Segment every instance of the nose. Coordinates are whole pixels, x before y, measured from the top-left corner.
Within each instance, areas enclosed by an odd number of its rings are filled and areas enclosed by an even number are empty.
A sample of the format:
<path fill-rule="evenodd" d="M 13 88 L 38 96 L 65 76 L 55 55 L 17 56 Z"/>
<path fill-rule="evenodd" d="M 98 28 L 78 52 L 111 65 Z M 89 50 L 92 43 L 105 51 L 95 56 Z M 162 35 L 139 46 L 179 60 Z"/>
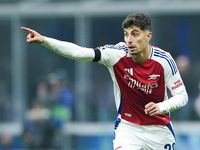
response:
<path fill-rule="evenodd" d="M 132 37 L 131 36 L 130 34 L 128 37 L 127 35 L 127 43 L 132 43 L 133 41 Z"/>

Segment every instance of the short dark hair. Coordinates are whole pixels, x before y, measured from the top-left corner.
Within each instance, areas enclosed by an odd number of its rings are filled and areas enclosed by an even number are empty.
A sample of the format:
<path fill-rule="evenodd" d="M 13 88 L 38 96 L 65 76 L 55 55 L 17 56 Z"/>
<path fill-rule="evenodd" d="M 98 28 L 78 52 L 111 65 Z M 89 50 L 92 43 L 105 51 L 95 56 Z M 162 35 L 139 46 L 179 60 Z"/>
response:
<path fill-rule="evenodd" d="M 151 31 L 151 20 L 150 16 L 146 15 L 148 14 L 139 13 L 135 13 L 137 14 L 128 15 L 124 21 L 123 20 L 122 27 L 123 29 L 128 28 L 132 26 L 136 26 L 140 28 L 142 30 L 147 30 Z"/>

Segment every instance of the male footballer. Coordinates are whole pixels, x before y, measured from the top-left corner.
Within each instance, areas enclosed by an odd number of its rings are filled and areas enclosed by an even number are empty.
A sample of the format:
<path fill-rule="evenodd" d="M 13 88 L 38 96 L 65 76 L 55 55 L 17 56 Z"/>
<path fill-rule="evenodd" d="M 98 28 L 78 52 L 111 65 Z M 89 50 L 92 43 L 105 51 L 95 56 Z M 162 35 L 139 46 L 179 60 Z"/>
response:
<path fill-rule="evenodd" d="M 152 37 L 151 26 L 151 18 L 145 14 L 139 13 L 137 14 L 130 15 L 122 22 L 122 27 L 124 34 L 125 43 L 121 42 L 116 45 L 107 45 L 95 48 L 85 48 L 69 42 L 61 41 L 40 35 L 39 33 L 29 28 L 22 27 L 20 28 L 30 33 L 27 35 L 27 43 L 33 43 L 40 44 L 65 57 L 76 60 L 91 61 L 97 62 L 106 66 L 109 71 L 114 84 L 114 93 L 117 110 L 119 115 L 115 124 L 115 138 L 113 141 L 114 150 L 175 150 L 175 137 L 170 118 L 169 113 L 186 105 L 188 98 L 186 90 L 174 60 L 169 53 L 157 47 L 150 45 L 149 42 Z M 168 99 L 167 92 L 167 87 L 171 93 L 172 97 Z"/>

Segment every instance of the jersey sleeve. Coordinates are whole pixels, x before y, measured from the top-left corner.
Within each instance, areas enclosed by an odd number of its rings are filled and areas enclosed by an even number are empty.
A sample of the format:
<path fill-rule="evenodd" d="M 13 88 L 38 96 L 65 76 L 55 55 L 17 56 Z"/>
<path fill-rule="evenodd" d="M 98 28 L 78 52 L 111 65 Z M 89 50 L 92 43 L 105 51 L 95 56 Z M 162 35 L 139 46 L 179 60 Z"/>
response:
<path fill-rule="evenodd" d="M 126 55 L 127 51 L 127 47 L 125 43 L 123 42 L 121 42 L 115 45 L 107 45 L 95 48 L 94 50 L 95 52 L 95 57 L 93 61 L 95 61 L 108 67 L 111 66 L 112 66 L 122 57 Z"/>
<path fill-rule="evenodd" d="M 50 49 L 60 55 L 68 58 L 76 60 L 89 61 L 93 61 L 95 57 L 95 53 L 93 49 L 91 48 L 87 48 L 79 46 L 75 44 L 69 42 L 61 41 L 52 38 L 46 37 L 45 36 L 45 41 L 40 45 L 42 45 L 49 49 Z"/>
<path fill-rule="evenodd" d="M 124 56 L 125 52 L 124 51 L 126 48 L 124 43 L 122 42 L 115 45 L 106 45 L 101 47 L 93 48 L 88 48 L 82 47 L 70 42 L 62 41 L 47 37 L 45 37 L 45 41 L 40 45 L 42 45 L 51 50 L 62 56 L 75 60 L 88 61 L 94 61 L 102 64 L 108 67 L 109 66 L 111 66 L 117 62 L 119 57 Z"/>
<path fill-rule="evenodd" d="M 181 76 L 176 65 L 174 60 L 173 59 L 169 53 L 169 57 L 171 58 L 171 63 L 169 63 L 169 62 L 165 64 L 165 82 L 166 86 L 169 90 L 171 93 L 172 97 L 168 99 L 166 99 L 162 102 L 158 103 L 158 105 L 160 109 L 160 113 L 162 114 L 171 112 L 180 108 L 187 104 L 188 100 L 188 96 L 186 90 L 186 89 L 183 82 L 181 78 Z"/>

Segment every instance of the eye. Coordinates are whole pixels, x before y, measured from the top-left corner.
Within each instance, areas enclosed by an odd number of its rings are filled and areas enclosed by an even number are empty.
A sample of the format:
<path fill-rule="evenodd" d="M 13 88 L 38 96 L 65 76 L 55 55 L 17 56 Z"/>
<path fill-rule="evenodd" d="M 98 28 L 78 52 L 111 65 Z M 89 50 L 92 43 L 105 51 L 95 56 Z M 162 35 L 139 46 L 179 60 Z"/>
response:
<path fill-rule="evenodd" d="M 140 34 L 136 32 L 135 31 L 132 35 L 136 37 Z"/>
<path fill-rule="evenodd" d="M 128 32 L 127 34 L 125 31 L 124 36 L 128 36 Z"/>

